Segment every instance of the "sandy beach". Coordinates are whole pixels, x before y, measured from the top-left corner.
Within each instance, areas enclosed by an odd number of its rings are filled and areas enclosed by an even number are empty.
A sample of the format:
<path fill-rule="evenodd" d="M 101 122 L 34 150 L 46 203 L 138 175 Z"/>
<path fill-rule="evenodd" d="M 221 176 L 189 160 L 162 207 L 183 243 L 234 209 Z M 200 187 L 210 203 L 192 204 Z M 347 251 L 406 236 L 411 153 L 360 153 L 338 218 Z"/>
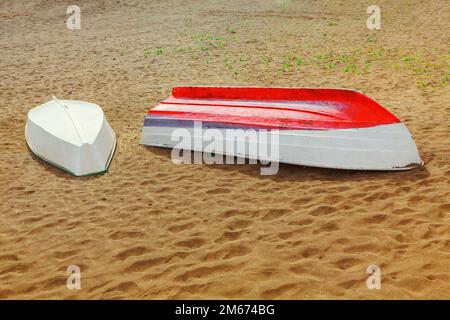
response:
<path fill-rule="evenodd" d="M 95 1 L 3 0 L 0 6 L 0 299 L 9 299 L 446 299 L 450 299 L 450 33 L 450 8 L 447 1 L 376 1 L 381 9 L 381 30 L 367 29 L 367 1 L 234 1 L 127 1 Z M 169 95 L 172 87 L 181 85 L 349 88 L 362 91 L 399 117 L 413 134 L 425 167 L 405 172 L 368 172 L 310 168 L 281 164 L 277 176 L 260 176 L 260 165 L 178 165 L 171 162 L 170 151 L 139 145 L 142 123 L 147 110 Z M 93 177 L 74 177 L 38 160 L 28 149 L 23 133 L 28 110 L 51 99 L 52 95 L 65 99 L 76 99 L 99 103 L 117 136 L 117 150 L 108 173 Z M 81 7 L 81 30 L 66 29 L 66 9 L 70 3 Z M 78 265 L 82 271 L 81 290 L 66 289 L 68 265 Z M 366 285 L 367 267 L 375 264 L 381 268 L 381 290 L 369 290 Z"/>

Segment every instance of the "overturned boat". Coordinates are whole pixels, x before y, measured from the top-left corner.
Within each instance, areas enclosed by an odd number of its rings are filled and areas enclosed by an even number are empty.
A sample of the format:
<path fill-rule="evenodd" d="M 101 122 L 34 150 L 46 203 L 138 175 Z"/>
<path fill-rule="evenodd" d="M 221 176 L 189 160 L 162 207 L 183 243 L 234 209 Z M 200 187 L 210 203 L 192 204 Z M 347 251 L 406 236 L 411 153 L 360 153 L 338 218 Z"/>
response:
<path fill-rule="evenodd" d="M 416 145 L 405 125 L 395 116 L 380 105 L 360 92 L 338 89 L 250 88 L 240 87 L 175 87 L 172 91 L 172 95 L 147 112 L 144 122 L 141 138 L 141 144 L 152 146 L 187 149 L 197 151 L 218 153 L 225 155 L 251 158 L 260 157 L 250 150 L 260 147 L 265 141 L 269 149 L 276 150 L 277 155 L 262 157 L 269 160 L 298 165 L 328 168 L 360 170 L 405 170 L 414 168 L 422 164 Z M 236 136 L 227 134 L 231 130 L 248 130 L 277 132 L 277 139 L 245 139 L 245 149 L 228 151 L 225 147 L 208 148 L 212 141 L 211 134 L 199 136 L 195 129 L 199 122 L 203 129 L 214 129 L 216 145 L 234 144 Z M 180 143 L 180 138 L 183 134 L 185 139 L 192 139 L 192 143 Z"/>
<path fill-rule="evenodd" d="M 116 137 L 114 132 L 107 121 L 101 108 L 97 104 L 75 100 L 59 100 L 55 96 L 52 100 L 34 108 L 29 111 L 25 129 L 25 135 L 28 146 L 34 154 L 46 162 L 72 174 L 78 176 L 93 175 L 103 173 L 108 169 L 116 148 Z"/>

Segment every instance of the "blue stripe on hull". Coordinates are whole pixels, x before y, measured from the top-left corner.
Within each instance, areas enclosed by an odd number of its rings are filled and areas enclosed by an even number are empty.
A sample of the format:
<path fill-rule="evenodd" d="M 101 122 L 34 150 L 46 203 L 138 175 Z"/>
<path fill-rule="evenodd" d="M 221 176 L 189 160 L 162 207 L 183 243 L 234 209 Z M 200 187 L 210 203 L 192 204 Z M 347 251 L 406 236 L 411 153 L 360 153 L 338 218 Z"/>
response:
<path fill-rule="evenodd" d="M 194 122 L 196 121 L 201 123 L 203 128 L 231 129 L 262 129 L 256 126 L 252 125 L 245 126 L 247 125 L 226 123 L 218 122 L 214 122 L 197 120 L 183 119 L 179 119 L 159 117 L 145 117 L 144 123 L 144 127 L 151 127 L 149 126 L 158 127 L 169 127 L 190 128 L 194 128 Z"/>

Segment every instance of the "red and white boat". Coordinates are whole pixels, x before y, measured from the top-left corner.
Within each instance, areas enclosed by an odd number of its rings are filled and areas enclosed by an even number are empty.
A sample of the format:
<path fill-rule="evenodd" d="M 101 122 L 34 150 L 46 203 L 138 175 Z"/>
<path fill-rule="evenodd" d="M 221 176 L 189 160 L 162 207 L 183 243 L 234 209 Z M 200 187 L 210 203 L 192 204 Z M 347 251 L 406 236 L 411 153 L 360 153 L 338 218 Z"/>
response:
<path fill-rule="evenodd" d="M 223 133 L 222 138 L 226 140 L 225 131 L 239 129 L 278 131 L 278 142 L 279 162 L 307 166 L 342 169 L 363 170 L 405 170 L 414 168 L 422 164 L 416 145 L 405 125 L 395 116 L 380 105 L 360 92 L 338 89 L 316 89 L 229 87 L 174 87 L 171 96 L 147 112 L 142 131 L 141 143 L 145 145 L 171 148 L 176 147 L 178 141 L 173 139 L 174 130 L 183 128 L 186 135 L 194 136 L 194 123 L 201 122 L 203 128 L 213 128 Z M 221 153 L 233 156 L 253 157 L 249 153 L 231 154 L 223 149 Z M 205 151 L 204 144 L 195 144 L 189 149 L 197 151 Z"/>

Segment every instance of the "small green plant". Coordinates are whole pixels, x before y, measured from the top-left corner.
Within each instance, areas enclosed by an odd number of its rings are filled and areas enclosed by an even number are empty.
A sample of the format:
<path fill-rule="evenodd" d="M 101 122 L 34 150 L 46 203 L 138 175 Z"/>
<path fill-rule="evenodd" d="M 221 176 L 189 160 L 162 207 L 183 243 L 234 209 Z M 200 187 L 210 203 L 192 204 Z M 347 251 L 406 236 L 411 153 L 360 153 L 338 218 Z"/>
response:
<path fill-rule="evenodd" d="M 423 80 L 417 80 L 417 87 L 420 88 L 426 88 L 430 83 L 427 82 Z"/>
<path fill-rule="evenodd" d="M 445 74 L 442 81 L 444 85 L 448 85 L 449 83 L 449 81 L 450 73 L 446 73 L 448 74 Z"/>
<path fill-rule="evenodd" d="M 344 74 L 345 73 L 351 72 L 353 74 L 357 74 L 358 72 L 358 66 L 356 64 L 352 63 L 350 64 L 349 64 L 345 66 L 343 72 L 344 70 Z"/>
<path fill-rule="evenodd" d="M 229 33 L 234 34 L 236 33 L 235 29 L 234 29 L 231 27 L 229 27 L 228 30 Z"/>
<path fill-rule="evenodd" d="M 413 67 L 413 72 L 417 75 L 419 74 L 423 74 L 427 72 L 427 71 L 426 67 L 415 67 L 414 69 Z"/>
<path fill-rule="evenodd" d="M 193 38 L 197 41 L 197 48 L 202 51 L 205 51 L 214 48 L 222 48 L 224 47 L 224 43 L 223 38 L 219 36 L 207 35 L 200 35 Z"/>
<path fill-rule="evenodd" d="M 367 40 L 368 43 L 375 43 L 377 42 L 377 38 L 373 36 L 369 36 Z"/>
<path fill-rule="evenodd" d="M 155 49 L 155 55 L 157 55 L 158 56 L 163 54 L 163 48 L 159 48 L 161 47 Z"/>
<path fill-rule="evenodd" d="M 217 48 L 222 48 L 223 46 L 223 38 L 218 36 L 208 36 L 207 39 L 209 41 L 209 45 L 210 45 Z"/>
<path fill-rule="evenodd" d="M 369 52 L 370 57 L 373 59 L 377 59 L 386 55 L 386 51 L 385 51 L 381 49 L 377 49 L 371 48 Z"/>
<path fill-rule="evenodd" d="M 364 62 L 363 73 L 366 74 L 369 72 L 370 62 L 368 60 L 364 60 Z"/>
<path fill-rule="evenodd" d="M 221 41 L 222 39 L 222 37 L 218 36 L 212 36 L 210 35 L 206 37 L 207 40 L 214 41 Z"/>
<path fill-rule="evenodd" d="M 301 66 L 303 62 L 302 58 L 294 55 L 291 53 L 289 53 L 282 62 L 281 70 L 284 72 L 291 71 L 295 63 L 296 66 Z"/>
<path fill-rule="evenodd" d="M 245 62 L 249 60 L 250 59 L 244 56 L 240 56 L 239 59 L 240 62 Z"/>
<path fill-rule="evenodd" d="M 329 63 L 328 61 L 327 68 L 330 69 L 334 69 L 336 66 L 336 62 L 332 61 L 330 61 Z"/>
<path fill-rule="evenodd" d="M 145 49 L 144 52 L 144 57 L 148 57 L 150 54 L 150 50 L 149 49 Z"/>
<path fill-rule="evenodd" d="M 406 62 L 407 63 L 415 62 L 419 61 L 421 57 L 419 57 L 421 56 L 417 53 L 413 54 L 408 54 L 402 57 L 402 61 Z"/>
<path fill-rule="evenodd" d="M 286 61 L 282 63 L 282 67 L 281 68 L 282 72 L 286 72 L 291 70 L 292 66 L 290 62 L 288 61 Z"/>
<path fill-rule="evenodd" d="M 235 75 L 239 74 L 238 73 L 235 66 L 236 60 L 230 60 L 229 58 L 225 58 L 224 61 L 225 66 L 229 69 L 229 71 L 233 73 Z"/>
<path fill-rule="evenodd" d="M 265 56 L 264 55 L 262 59 L 264 64 L 267 65 L 271 62 L 272 59 L 269 57 Z"/>

